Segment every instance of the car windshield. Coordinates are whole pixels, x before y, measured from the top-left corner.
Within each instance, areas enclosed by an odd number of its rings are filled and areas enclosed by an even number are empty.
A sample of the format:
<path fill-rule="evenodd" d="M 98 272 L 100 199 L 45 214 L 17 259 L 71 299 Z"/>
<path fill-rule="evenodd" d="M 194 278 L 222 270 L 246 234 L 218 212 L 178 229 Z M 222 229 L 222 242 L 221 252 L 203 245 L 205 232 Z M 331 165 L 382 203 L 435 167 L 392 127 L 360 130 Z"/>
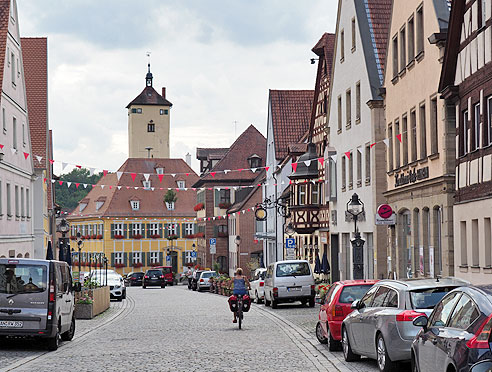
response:
<path fill-rule="evenodd" d="M 365 285 L 360 285 L 346 286 L 343 288 L 339 298 L 339 302 L 342 303 L 351 303 L 362 298 L 372 286 L 372 284 L 367 284 Z"/>
<path fill-rule="evenodd" d="M 410 296 L 411 302 L 413 309 L 433 309 L 440 300 L 450 291 L 457 287 L 441 287 L 435 288 L 429 288 L 412 291 L 410 292 Z"/>
<path fill-rule="evenodd" d="M 207 279 L 205 278 L 215 277 L 216 275 L 216 273 L 214 272 L 204 272 L 203 274 L 202 272 L 201 278 Z"/>
<path fill-rule="evenodd" d="M 171 268 L 167 267 L 165 267 L 161 269 L 164 274 L 168 274 L 172 273 Z"/>
<path fill-rule="evenodd" d="M 294 262 L 290 263 L 281 263 L 277 265 L 276 274 L 277 277 L 300 276 L 306 276 L 311 275 L 309 266 L 307 262 Z"/>
<path fill-rule="evenodd" d="M 259 279 L 264 280 L 266 275 L 266 271 L 263 271 L 259 273 Z"/>
<path fill-rule="evenodd" d="M 149 270 L 146 275 L 158 275 L 158 276 L 162 275 L 162 271 L 160 270 Z"/>
<path fill-rule="evenodd" d="M 0 264 L 0 293 L 10 293 L 14 294 L 19 293 L 27 293 L 42 292 L 46 290 L 47 286 L 47 267 L 43 265 L 15 264 Z"/>
<path fill-rule="evenodd" d="M 135 273 L 131 275 L 133 276 L 131 277 L 142 278 L 144 274 L 142 273 Z"/>

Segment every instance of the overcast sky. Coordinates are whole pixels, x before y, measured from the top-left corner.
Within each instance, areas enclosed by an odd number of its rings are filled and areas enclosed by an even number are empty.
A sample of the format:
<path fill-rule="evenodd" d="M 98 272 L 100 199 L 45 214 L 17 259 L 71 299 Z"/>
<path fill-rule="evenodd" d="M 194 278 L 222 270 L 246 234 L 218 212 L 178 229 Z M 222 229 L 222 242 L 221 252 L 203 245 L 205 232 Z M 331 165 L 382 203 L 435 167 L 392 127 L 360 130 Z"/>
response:
<path fill-rule="evenodd" d="M 235 138 L 234 120 L 237 124 L 236 136 L 253 123 L 266 137 L 268 89 L 314 89 L 316 67 L 308 62 L 315 55 L 310 51 L 324 32 L 335 32 L 337 0 L 205 0 L 103 0 L 18 0 L 20 32 L 23 37 L 48 36 L 49 92 L 49 122 L 54 134 L 54 156 L 56 160 L 102 169 L 116 170 L 128 156 L 126 105 L 144 89 L 147 64 L 146 52 L 150 50 L 155 89 L 160 92 L 162 86 L 167 87 L 167 98 L 174 104 L 171 113 L 171 157 L 182 158 L 189 152 L 194 160 L 193 166 L 197 171 L 196 147 L 229 147 Z"/>

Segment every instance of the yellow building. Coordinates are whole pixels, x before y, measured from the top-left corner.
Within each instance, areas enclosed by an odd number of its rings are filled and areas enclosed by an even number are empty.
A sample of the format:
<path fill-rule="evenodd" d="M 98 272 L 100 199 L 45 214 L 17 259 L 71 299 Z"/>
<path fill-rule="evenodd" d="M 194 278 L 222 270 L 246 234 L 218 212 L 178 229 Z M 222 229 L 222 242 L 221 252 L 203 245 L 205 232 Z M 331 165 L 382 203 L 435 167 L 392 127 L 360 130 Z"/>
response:
<path fill-rule="evenodd" d="M 67 219 L 71 227 L 71 246 L 77 252 L 76 236 L 79 232 L 83 241 L 80 259 L 83 271 L 89 271 L 89 261 L 91 269 L 95 267 L 95 258 L 97 253 L 104 253 L 108 260 L 108 266 L 121 274 L 126 274 L 133 271 L 144 271 L 153 266 L 171 266 L 174 272 L 183 272 L 186 266 L 195 262 L 194 253 L 196 246 L 196 213 L 193 208 L 196 204 L 196 193 L 191 187 L 199 178 L 183 159 L 135 159 L 129 158 L 116 173 L 109 173 L 98 182 Z M 164 202 L 164 197 L 170 189 L 176 192 L 177 199 L 173 205 Z"/>

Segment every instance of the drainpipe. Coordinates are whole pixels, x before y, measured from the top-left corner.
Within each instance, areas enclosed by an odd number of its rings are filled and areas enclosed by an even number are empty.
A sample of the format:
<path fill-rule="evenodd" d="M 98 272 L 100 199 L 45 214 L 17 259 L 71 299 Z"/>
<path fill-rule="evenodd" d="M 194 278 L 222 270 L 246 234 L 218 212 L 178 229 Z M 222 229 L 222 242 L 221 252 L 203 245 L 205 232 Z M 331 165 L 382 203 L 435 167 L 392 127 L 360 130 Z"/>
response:
<path fill-rule="evenodd" d="M 278 227 L 277 220 L 277 214 L 278 216 L 276 205 L 274 209 L 275 211 L 275 259 L 276 263 L 278 260 L 278 248 L 277 243 L 278 245 L 277 238 L 277 225 Z M 277 179 L 274 172 L 272 172 L 272 175 L 275 180 L 275 198 L 274 200 L 276 203 L 277 199 Z"/>

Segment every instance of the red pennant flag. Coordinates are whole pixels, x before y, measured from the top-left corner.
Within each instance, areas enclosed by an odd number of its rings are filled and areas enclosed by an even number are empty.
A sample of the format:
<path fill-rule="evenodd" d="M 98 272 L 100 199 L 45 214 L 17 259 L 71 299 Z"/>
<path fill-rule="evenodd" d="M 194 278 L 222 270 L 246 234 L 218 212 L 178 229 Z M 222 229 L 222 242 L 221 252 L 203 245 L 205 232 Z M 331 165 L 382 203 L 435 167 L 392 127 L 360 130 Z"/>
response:
<path fill-rule="evenodd" d="M 54 164 L 55 161 L 52 159 L 51 159 L 48 161 L 52 164 Z"/>
<path fill-rule="evenodd" d="M 210 173 L 212 177 L 215 177 L 216 173 L 217 172 L 212 172 Z"/>
<path fill-rule="evenodd" d="M 163 174 L 159 174 L 158 177 L 160 182 L 162 182 L 164 175 Z"/>
<path fill-rule="evenodd" d="M 191 173 L 186 173 L 186 176 L 189 176 L 190 174 Z"/>
<path fill-rule="evenodd" d="M 322 157 L 318 158 L 318 160 L 322 167 L 324 164 L 324 159 L 325 158 Z"/>
<path fill-rule="evenodd" d="M 208 188 L 208 190 L 213 190 L 213 188 Z"/>
<path fill-rule="evenodd" d="M 29 153 L 24 152 L 24 154 L 23 152 L 25 158 L 26 160 L 29 156 Z"/>
<path fill-rule="evenodd" d="M 297 169 L 298 163 L 292 163 L 292 168 L 294 173 L 295 173 Z"/>
<path fill-rule="evenodd" d="M 261 185 L 262 184 L 258 183 L 258 187 L 261 187 Z"/>
<path fill-rule="evenodd" d="M 126 186 L 127 189 L 130 189 L 130 186 Z"/>
<path fill-rule="evenodd" d="M 371 150 L 372 148 L 373 147 L 377 144 L 376 143 L 372 143 L 370 146 Z"/>
<path fill-rule="evenodd" d="M 159 187 L 159 190 L 163 190 L 162 186 L 160 189 Z"/>
<path fill-rule="evenodd" d="M 110 184 L 109 189 L 112 189 L 112 186 Z"/>
<path fill-rule="evenodd" d="M 266 168 L 265 166 L 265 171 L 267 171 L 271 168 L 267 166 Z"/>
<path fill-rule="evenodd" d="M 91 184 L 92 188 L 95 188 L 97 186 L 93 184 L 92 186 Z"/>
<path fill-rule="evenodd" d="M 397 134 L 396 136 L 400 143 L 402 142 L 402 134 Z"/>
<path fill-rule="evenodd" d="M 242 168 L 238 170 L 240 171 L 239 172 L 243 171 L 245 169 Z"/>
<path fill-rule="evenodd" d="M 81 169 L 81 165 L 76 165 L 77 168 Z"/>
<path fill-rule="evenodd" d="M 248 212 L 251 211 L 250 207 L 249 209 L 248 207 Z"/>
<path fill-rule="evenodd" d="M 47 178 L 44 178 L 43 181 L 45 183 L 47 183 Z"/>
<path fill-rule="evenodd" d="M 345 153 L 345 154 L 348 158 L 349 160 L 351 156 L 351 152 L 349 151 L 348 151 L 346 152 Z"/>
<path fill-rule="evenodd" d="M 103 176 L 106 176 L 108 174 L 108 170 L 103 170 Z"/>
<path fill-rule="evenodd" d="M 292 180 L 289 180 L 289 184 L 292 184 Z"/>
<path fill-rule="evenodd" d="M 3 149 L 4 147 L 4 145 L 2 144 L 0 144 L 0 149 Z"/>
<path fill-rule="evenodd" d="M 75 183 L 76 187 L 76 189 L 78 189 L 80 184 L 81 183 Z"/>
<path fill-rule="evenodd" d="M 133 181 L 135 181 L 136 175 L 136 173 L 131 173 L 132 182 Z"/>
<path fill-rule="evenodd" d="M 63 183 L 63 181 L 59 181 L 59 182 L 60 187 Z"/>

